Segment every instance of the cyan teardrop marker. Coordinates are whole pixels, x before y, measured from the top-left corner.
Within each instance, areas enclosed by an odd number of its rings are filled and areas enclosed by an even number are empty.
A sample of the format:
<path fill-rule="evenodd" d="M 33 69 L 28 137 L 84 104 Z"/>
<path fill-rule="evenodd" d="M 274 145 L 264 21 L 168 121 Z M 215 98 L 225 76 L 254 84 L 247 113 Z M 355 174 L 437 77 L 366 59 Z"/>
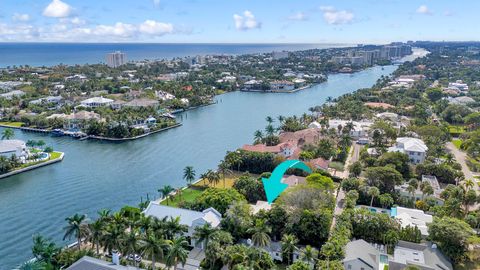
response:
<path fill-rule="evenodd" d="M 262 177 L 262 180 L 264 187 L 268 203 L 270 204 L 289 186 L 286 184 L 281 182 L 282 179 L 287 170 L 291 168 L 301 169 L 311 174 L 311 169 L 307 165 L 301 161 L 297 160 L 287 160 L 278 165 L 273 171 L 271 175 L 268 179 Z"/>

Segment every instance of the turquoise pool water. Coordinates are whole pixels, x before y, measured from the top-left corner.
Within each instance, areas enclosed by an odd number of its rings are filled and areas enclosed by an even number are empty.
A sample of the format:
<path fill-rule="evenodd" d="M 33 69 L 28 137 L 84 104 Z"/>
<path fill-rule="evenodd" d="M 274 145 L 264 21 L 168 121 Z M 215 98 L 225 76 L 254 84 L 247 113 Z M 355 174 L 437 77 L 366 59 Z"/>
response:
<path fill-rule="evenodd" d="M 391 217 L 396 217 L 397 213 L 397 208 L 396 207 L 392 207 L 390 213 Z"/>

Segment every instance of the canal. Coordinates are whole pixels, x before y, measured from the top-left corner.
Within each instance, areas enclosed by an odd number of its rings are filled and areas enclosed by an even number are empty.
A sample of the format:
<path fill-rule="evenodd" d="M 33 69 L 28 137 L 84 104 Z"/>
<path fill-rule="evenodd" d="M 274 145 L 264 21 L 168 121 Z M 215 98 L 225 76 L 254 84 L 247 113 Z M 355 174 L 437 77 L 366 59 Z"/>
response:
<path fill-rule="evenodd" d="M 39 233 L 61 243 L 65 218 L 76 213 L 86 214 L 95 219 L 97 211 L 104 208 L 116 210 L 125 205 L 137 205 L 142 196 L 158 197 L 157 189 L 167 184 L 177 187 L 186 185 L 182 178 L 183 167 L 190 165 L 194 167 L 198 175 L 210 168 L 215 168 L 227 150 L 232 150 L 252 142 L 254 130 L 265 128 L 267 115 L 275 118 L 279 115 L 288 116 L 307 112 L 309 107 L 324 103 L 328 96 L 334 97 L 373 85 L 380 76 L 392 73 L 397 66 L 385 67 L 375 67 L 353 74 L 341 74 L 331 75 L 327 82 L 299 92 L 290 94 L 271 94 L 236 92 L 224 94 L 217 97 L 218 104 L 189 111 L 183 114 L 183 126 L 135 141 L 120 143 L 110 143 L 95 141 L 79 141 L 64 137 L 51 137 L 44 135 L 16 131 L 16 138 L 25 140 L 30 139 L 43 139 L 56 150 L 65 152 L 65 158 L 63 162 L 8 178 L 0 180 L 0 270 L 6 270 L 31 257 L 32 235 Z"/>

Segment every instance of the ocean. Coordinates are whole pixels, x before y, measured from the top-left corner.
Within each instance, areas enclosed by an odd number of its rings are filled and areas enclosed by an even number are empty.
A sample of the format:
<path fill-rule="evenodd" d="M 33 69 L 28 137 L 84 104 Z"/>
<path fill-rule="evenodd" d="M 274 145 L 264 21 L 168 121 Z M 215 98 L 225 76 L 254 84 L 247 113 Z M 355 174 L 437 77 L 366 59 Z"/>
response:
<path fill-rule="evenodd" d="M 179 57 L 213 54 L 227 54 L 234 55 L 254 53 L 263 53 L 275 51 L 292 51 L 318 48 L 347 47 L 352 45 L 346 44 L 192 44 L 183 43 L 181 44 L 164 44 L 113 43 L 0 43 L 0 67 L 8 67 L 26 65 L 38 67 L 43 66 L 52 66 L 60 64 L 73 65 L 80 64 L 95 64 L 105 62 L 105 58 L 106 54 L 114 51 L 122 51 L 126 53 L 129 61 L 168 59 Z"/>

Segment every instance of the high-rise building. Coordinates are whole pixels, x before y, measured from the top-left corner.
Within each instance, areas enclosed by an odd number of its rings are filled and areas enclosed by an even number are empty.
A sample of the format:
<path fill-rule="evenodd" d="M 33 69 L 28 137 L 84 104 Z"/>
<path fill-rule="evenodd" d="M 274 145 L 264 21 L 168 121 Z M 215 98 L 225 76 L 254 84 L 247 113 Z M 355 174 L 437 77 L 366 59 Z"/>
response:
<path fill-rule="evenodd" d="M 106 58 L 106 62 L 109 67 L 116 68 L 120 66 L 125 64 L 127 61 L 127 59 L 126 54 L 119 51 L 118 51 L 111 53 L 107 54 Z"/>

